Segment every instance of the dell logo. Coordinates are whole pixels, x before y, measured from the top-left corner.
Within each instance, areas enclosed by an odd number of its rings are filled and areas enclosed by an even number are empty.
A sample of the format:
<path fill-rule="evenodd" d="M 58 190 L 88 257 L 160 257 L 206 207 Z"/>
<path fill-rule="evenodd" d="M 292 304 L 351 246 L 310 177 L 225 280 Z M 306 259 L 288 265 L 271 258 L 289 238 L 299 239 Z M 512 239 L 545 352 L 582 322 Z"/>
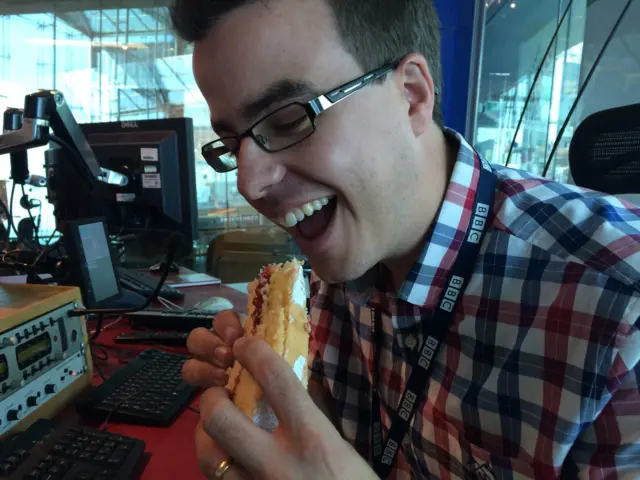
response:
<path fill-rule="evenodd" d="M 121 128 L 125 129 L 126 128 L 138 128 L 138 125 L 136 121 L 125 121 L 121 122 Z"/>

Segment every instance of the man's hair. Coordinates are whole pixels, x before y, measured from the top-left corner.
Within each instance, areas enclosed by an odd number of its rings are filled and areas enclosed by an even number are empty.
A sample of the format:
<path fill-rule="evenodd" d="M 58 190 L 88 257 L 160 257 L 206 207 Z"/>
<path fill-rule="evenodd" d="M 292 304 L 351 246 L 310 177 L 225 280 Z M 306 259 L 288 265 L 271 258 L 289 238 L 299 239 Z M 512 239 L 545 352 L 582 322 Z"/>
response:
<path fill-rule="evenodd" d="M 440 57 L 440 24 L 438 16 L 431 0 L 324 0 L 331 7 L 343 45 L 360 65 L 364 72 L 369 72 L 391 62 L 401 59 L 409 53 L 420 53 L 426 58 L 435 86 L 442 93 L 442 75 Z M 262 0 L 174 0 L 170 11 L 172 23 L 176 33 L 188 42 L 197 42 L 203 39 L 221 17 L 233 10 L 247 4 Z M 435 98 L 433 120 L 443 128 L 443 118 L 440 106 L 439 95 Z"/>

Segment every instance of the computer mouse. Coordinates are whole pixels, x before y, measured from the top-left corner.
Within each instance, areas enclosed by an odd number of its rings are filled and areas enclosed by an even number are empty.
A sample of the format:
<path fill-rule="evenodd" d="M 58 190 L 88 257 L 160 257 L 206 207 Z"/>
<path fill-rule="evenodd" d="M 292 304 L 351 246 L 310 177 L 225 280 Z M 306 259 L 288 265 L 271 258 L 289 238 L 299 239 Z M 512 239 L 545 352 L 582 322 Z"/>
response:
<path fill-rule="evenodd" d="M 213 297 L 202 301 L 195 305 L 195 309 L 209 312 L 216 313 L 226 310 L 229 310 L 233 308 L 232 302 L 225 298 L 221 297 Z"/>

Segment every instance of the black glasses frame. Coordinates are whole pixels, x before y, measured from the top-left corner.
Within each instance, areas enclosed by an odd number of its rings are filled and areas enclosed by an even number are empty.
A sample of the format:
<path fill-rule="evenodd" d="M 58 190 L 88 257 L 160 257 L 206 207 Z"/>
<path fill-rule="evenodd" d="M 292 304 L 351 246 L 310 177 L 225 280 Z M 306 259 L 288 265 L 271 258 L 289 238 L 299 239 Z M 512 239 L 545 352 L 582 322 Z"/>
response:
<path fill-rule="evenodd" d="M 269 153 L 274 153 L 288 149 L 300 143 L 310 137 L 316 130 L 316 123 L 317 117 L 327 110 L 358 91 L 393 71 L 397 68 L 400 62 L 396 61 L 357 78 L 313 99 L 306 103 L 294 102 L 283 106 L 263 117 L 240 135 L 223 137 L 208 143 L 202 147 L 202 155 L 206 159 L 212 155 L 215 156 L 215 166 L 208 161 L 210 166 L 220 173 L 225 173 L 235 170 L 237 166 L 231 167 L 223 162 L 218 155 L 210 151 L 214 149 L 213 145 L 228 140 L 235 140 L 239 146 L 244 138 L 251 137 L 262 150 Z M 269 149 L 259 137 L 253 133 L 254 129 L 266 119 L 293 105 L 300 105 L 305 111 L 311 123 L 312 128 L 309 134 L 282 148 L 274 149 Z"/>

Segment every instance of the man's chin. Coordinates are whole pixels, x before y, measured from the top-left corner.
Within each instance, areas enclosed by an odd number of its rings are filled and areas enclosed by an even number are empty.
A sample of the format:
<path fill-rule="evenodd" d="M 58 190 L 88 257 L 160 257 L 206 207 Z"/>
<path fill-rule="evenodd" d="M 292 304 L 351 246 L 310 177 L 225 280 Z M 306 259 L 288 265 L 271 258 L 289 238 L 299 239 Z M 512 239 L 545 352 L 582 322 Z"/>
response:
<path fill-rule="evenodd" d="M 365 274 L 368 269 L 360 266 L 357 262 L 334 260 L 330 260 L 326 258 L 319 258 L 307 257 L 315 275 L 323 281 L 330 284 L 339 284 L 351 281 L 356 280 Z"/>

